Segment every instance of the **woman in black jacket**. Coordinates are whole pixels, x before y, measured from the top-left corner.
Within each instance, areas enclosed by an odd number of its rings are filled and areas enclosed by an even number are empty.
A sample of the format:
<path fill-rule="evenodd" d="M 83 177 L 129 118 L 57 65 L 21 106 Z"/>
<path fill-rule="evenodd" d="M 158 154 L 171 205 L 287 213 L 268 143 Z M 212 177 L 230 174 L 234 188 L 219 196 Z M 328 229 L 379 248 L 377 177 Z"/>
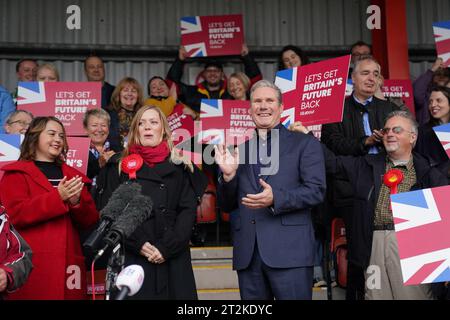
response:
<path fill-rule="evenodd" d="M 197 299 L 196 287 L 190 257 L 189 242 L 196 215 L 197 204 L 206 186 L 206 181 L 191 162 L 181 157 L 173 146 L 170 130 L 166 118 L 160 109 L 155 107 L 143 107 L 136 114 L 131 123 L 128 138 L 128 144 L 122 153 L 113 156 L 98 177 L 96 200 L 100 208 L 104 206 L 114 190 L 122 183 L 129 180 L 129 175 L 122 170 L 122 163 L 128 155 L 135 154 L 140 155 L 144 162 L 141 168 L 137 170 L 136 180 L 142 187 L 142 193 L 152 199 L 153 205 L 151 217 L 135 230 L 131 236 L 125 241 L 125 265 L 137 264 L 143 267 L 145 274 L 143 286 L 133 299 Z"/>

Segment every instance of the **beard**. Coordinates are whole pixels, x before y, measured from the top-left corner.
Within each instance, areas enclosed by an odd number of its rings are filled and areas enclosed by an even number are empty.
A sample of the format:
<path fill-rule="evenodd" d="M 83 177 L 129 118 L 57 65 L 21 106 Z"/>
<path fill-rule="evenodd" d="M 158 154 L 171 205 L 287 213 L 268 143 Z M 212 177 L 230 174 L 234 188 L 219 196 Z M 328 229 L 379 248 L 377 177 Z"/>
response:
<path fill-rule="evenodd" d="M 399 144 L 397 143 L 393 144 L 386 144 L 385 147 L 386 151 L 389 152 L 394 152 L 398 150 L 399 148 Z"/>

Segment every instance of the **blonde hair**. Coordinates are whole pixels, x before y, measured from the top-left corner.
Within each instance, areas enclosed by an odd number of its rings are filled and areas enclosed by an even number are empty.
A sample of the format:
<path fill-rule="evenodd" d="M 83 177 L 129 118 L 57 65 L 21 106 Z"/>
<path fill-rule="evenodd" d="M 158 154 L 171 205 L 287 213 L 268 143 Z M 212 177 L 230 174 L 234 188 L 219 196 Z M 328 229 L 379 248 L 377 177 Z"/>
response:
<path fill-rule="evenodd" d="M 231 74 L 229 78 L 228 77 L 228 82 L 232 79 L 230 78 L 235 78 L 237 79 L 243 84 L 246 91 L 247 92 L 249 91 L 251 82 L 249 78 L 245 73 L 241 72 L 236 72 L 232 74 Z"/>
<path fill-rule="evenodd" d="M 139 123 L 144 113 L 149 110 L 153 110 L 158 113 L 162 126 L 162 140 L 167 142 L 170 152 L 170 161 L 175 164 L 184 163 L 185 167 L 189 169 L 193 173 L 193 165 L 191 161 L 187 158 L 180 155 L 179 151 L 174 146 L 172 139 L 172 134 L 166 117 L 162 111 L 158 107 L 152 106 L 144 106 L 139 109 L 136 113 L 132 120 L 129 131 L 128 136 L 128 142 L 126 148 L 122 151 L 121 158 L 119 164 L 119 172 L 120 174 L 122 160 L 129 155 L 129 148 L 135 145 L 140 145 L 139 134 Z"/>
<path fill-rule="evenodd" d="M 56 81 L 59 81 L 60 77 L 59 78 L 59 73 L 57 69 L 53 64 L 45 63 L 46 64 L 39 65 L 39 66 L 36 72 L 36 75 L 38 75 L 41 70 L 47 69 L 53 72 L 56 78 Z"/>

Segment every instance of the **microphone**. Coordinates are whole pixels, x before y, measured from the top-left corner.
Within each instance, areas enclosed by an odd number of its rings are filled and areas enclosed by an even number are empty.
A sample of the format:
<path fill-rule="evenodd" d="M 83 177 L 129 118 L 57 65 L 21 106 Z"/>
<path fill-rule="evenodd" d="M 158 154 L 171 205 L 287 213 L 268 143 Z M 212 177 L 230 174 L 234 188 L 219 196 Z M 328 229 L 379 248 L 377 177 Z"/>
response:
<path fill-rule="evenodd" d="M 97 259 L 104 254 L 104 252 L 110 248 L 114 248 L 122 240 L 130 236 L 143 222 L 151 217 L 153 202 L 150 197 L 139 194 L 134 197 L 124 209 L 124 213 L 120 215 L 112 225 L 109 231 L 106 235 L 104 239 L 105 244 L 103 248 L 99 250 L 95 259 Z"/>
<path fill-rule="evenodd" d="M 137 183 L 131 183 L 127 182 L 120 185 L 112 194 L 107 204 L 100 212 L 100 222 L 96 229 L 90 234 L 83 244 L 83 247 L 91 252 L 100 246 L 100 242 L 101 240 L 109 229 L 111 225 L 135 196 L 141 192 L 141 185 Z"/>
<path fill-rule="evenodd" d="M 134 264 L 135 265 L 130 265 L 123 269 L 118 276 L 116 282 L 116 286 L 120 291 L 115 300 L 123 300 L 127 296 L 132 296 L 138 292 L 142 286 L 144 279 L 144 271 L 142 266 Z"/>

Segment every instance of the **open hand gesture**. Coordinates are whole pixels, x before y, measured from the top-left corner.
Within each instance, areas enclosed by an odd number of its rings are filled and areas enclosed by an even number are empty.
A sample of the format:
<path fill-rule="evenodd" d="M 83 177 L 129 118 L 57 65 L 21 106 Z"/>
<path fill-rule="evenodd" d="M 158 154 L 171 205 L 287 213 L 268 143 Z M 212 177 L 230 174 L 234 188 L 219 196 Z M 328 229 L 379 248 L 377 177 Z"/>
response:
<path fill-rule="evenodd" d="M 263 191 L 257 194 L 247 194 L 245 198 L 244 196 L 242 199 L 242 204 L 249 208 L 253 209 L 257 209 L 269 207 L 269 206 L 273 205 L 273 194 L 272 187 L 262 179 L 259 179 L 259 184 L 263 187 Z"/>
<path fill-rule="evenodd" d="M 223 177 L 226 183 L 227 182 L 233 179 L 237 171 L 239 164 L 239 151 L 237 147 L 235 147 L 233 156 L 225 145 L 217 145 L 214 147 L 215 151 L 215 161 L 219 166 L 223 174 Z"/>

